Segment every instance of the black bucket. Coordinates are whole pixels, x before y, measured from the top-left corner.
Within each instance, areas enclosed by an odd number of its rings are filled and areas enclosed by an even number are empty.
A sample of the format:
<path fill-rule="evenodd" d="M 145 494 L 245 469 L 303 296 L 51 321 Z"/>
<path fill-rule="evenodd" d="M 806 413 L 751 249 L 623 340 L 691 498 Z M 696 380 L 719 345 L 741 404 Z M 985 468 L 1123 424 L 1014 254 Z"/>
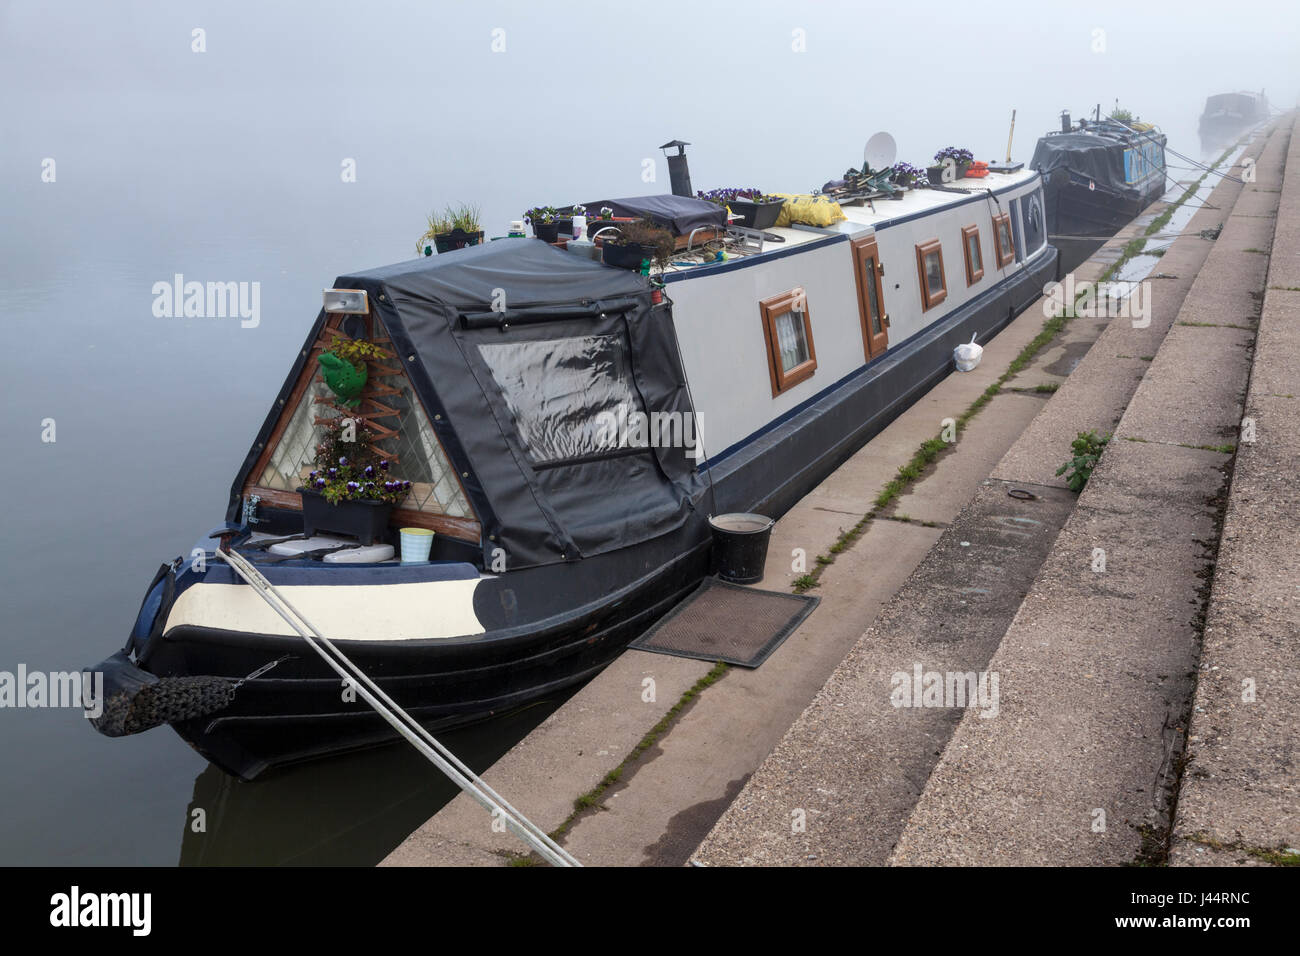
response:
<path fill-rule="evenodd" d="M 753 584 L 762 581 L 770 536 L 774 521 L 766 516 L 749 513 L 729 513 L 709 518 L 712 534 L 718 575 L 724 580 L 739 584 Z"/>

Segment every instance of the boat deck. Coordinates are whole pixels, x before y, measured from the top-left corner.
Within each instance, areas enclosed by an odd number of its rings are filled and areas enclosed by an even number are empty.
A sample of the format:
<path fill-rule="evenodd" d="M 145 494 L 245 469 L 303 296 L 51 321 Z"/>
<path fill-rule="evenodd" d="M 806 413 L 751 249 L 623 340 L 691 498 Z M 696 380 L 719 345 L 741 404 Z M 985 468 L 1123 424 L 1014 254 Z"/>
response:
<path fill-rule="evenodd" d="M 855 235 L 964 201 L 1022 184 L 1038 174 L 1024 168 L 1013 173 L 990 173 L 982 178 L 963 179 L 940 188 L 908 189 L 898 198 L 882 198 L 842 202 L 840 207 L 846 218 L 827 227 L 799 224 L 762 230 L 764 236 L 777 238 L 764 240 L 761 251 L 748 251 L 730 244 L 726 251 L 728 261 L 770 255 L 836 235 Z M 652 275 L 674 275 L 716 265 L 716 260 L 701 261 L 698 252 L 681 252 L 664 269 L 652 268 Z"/>

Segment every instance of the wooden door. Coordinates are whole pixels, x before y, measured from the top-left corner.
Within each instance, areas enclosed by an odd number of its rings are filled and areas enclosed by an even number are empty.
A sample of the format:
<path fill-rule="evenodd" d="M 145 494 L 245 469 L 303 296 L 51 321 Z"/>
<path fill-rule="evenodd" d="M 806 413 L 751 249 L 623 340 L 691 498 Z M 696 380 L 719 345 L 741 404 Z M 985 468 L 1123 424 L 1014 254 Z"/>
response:
<path fill-rule="evenodd" d="M 870 360 L 884 353 L 888 346 L 889 317 L 884 308 L 882 278 L 877 242 L 873 237 L 852 240 L 851 245 L 857 288 L 865 357 Z"/>

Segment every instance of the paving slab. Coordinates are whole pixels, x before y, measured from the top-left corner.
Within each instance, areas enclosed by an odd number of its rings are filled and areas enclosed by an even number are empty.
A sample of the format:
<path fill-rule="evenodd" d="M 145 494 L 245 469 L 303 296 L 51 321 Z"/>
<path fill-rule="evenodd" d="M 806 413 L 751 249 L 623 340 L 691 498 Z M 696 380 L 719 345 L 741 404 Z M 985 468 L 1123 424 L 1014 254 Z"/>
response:
<path fill-rule="evenodd" d="M 574 798 L 593 788 L 628 755 L 645 734 L 685 692 L 710 670 L 710 663 L 629 650 L 603 671 L 599 682 L 591 682 L 480 776 L 547 833 L 560 825 L 572 814 Z M 390 866 L 502 865 L 511 854 L 519 854 L 524 846 L 511 834 L 494 831 L 489 813 L 469 797 L 461 793 L 410 836 L 380 864 Z M 646 678 L 655 680 L 655 701 L 646 701 L 643 690 Z"/>
<path fill-rule="evenodd" d="M 952 453 L 941 456 L 932 472 L 896 499 L 891 511 L 895 516 L 905 516 L 915 521 L 945 524 L 950 523 L 968 500 L 972 492 L 989 474 L 1008 449 L 1042 409 L 1050 395 L 1004 393 L 998 395 L 970 421 L 958 437 Z"/>
<path fill-rule="evenodd" d="M 1253 350 L 1254 331 L 1224 327 L 1176 326 L 1171 329 L 1138 389 L 1115 438 L 1200 446 L 1219 446 L 1236 444 Z"/>

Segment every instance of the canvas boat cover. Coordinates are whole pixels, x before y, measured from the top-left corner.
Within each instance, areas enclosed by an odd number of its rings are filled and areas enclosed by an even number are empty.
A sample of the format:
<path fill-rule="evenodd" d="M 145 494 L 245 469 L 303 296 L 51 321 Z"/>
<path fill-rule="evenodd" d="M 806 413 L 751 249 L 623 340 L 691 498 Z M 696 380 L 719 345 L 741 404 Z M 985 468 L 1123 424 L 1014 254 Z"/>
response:
<path fill-rule="evenodd" d="M 485 566 L 503 557 L 507 570 L 577 560 L 676 531 L 689 519 L 704 485 L 685 445 L 641 440 L 633 413 L 653 409 L 668 423 L 693 420 L 668 302 L 653 306 L 649 282 L 637 273 L 600 264 L 534 239 L 508 239 L 339 277 L 334 287 L 367 290 L 371 310 L 383 323 L 480 522 Z M 227 520 L 238 518 L 242 485 L 279 416 L 271 414 L 234 484 Z M 279 396 L 286 398 L 308 359 L 310 347 L 303 349 Z M 315 342 L 327 317 L 322 310 L 306 342 Z"/>
<path fill-rule="evenodd" d="M 1086 179 L 1094 182 L 1097 188 L 1135 198 L 1152 187 L 1143 181 L 1131 183 L 1125 179 L 1125 149 L 1152 142 L 1159 143 L 1159 168 L 1164 166 L 1163 149 L 1166 140 L 1163 134 L 1126 134 L 1100 130 L 1093 132 L 1063 133 L 1040 137 L 1029 167 L 1042 173 L 1045 182 L 1050 182 L 1051 171 L 1061 168 L 1073 174 L 1076 179 Z"/>
<path fill-rule="evenodd" d="M 687 235 L 697 227 L 724 228 L 727 224 L 725 209 L 709 201 L 696 198 L 665 194 L 621 199 L 607 199 L 585 203 L 589 216 L 595 216 L 602 207 L 610 207 L 615 217 L 649 218 L 661 227 L 670 229 L 678 236 Z"/>

